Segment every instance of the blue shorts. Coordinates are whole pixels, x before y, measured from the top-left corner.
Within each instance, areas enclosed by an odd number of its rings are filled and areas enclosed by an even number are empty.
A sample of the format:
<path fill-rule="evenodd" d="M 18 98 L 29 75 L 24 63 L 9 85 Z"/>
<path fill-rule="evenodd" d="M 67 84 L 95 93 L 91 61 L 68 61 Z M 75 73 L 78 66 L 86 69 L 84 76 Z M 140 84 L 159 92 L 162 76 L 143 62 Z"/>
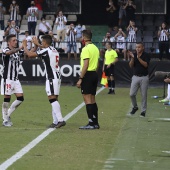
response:
<path fill-rule="evenodd" d="M 67 44 L 67 53 L 71 53 L 71 49 L 72 47 L 75 54 L 77 51 L 77 46 L 76 42 L 70 43 L 69 41 Z"/>

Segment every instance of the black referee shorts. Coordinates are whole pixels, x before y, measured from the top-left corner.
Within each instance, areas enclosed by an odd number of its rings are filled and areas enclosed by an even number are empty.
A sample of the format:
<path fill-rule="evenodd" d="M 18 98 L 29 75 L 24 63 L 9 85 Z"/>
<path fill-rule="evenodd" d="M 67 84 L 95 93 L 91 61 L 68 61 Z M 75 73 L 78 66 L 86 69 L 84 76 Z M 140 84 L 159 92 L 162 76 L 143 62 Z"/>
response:
<path fill-rule="evenodd" d="M 107 65 L 105 65 L 104 70 L 106 76 L 114 76 L 114 65 L 110 65 L 112 66 L 109 68 L 107 68 Z"/>
<path fill-rule="evenodd" d="M 84 94 L 89 94 L 96 95 L 97 86 L 98 82 L 98 76 L 96 71 L 87 71 L 85 75 L 82 80 L 81 89 L 81 93 Z"/>

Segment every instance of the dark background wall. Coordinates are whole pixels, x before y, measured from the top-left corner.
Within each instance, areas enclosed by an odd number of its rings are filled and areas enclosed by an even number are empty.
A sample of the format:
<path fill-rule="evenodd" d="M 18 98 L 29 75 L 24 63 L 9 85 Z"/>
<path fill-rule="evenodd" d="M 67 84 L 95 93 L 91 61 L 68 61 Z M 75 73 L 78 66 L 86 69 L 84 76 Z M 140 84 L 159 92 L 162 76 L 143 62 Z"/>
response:
<path fill-rule="evenodd" d="M 109 0 L 82 0 L 82 14 L 80 15 L 78 15 L 78 20 L 80 20 L 83 24 L 94 25 L 98 25 L 107 24 L 107 16 L 106 9 Z M 25 14 L 27 9 L 30 5 L 31 0 L 16 0 L 17 2 L 20 6 L 21 15 L 23 15 Z M 170 23 L 170 20 L 168 16 L 170 16 L 170 1 L 168 0 L 167 1 L 167 22 Z M 12 0 L 4 0 L 4 5 L 9 9 L 10 4 Z M 114 0 L 116 1 L 118 0 Z"/>

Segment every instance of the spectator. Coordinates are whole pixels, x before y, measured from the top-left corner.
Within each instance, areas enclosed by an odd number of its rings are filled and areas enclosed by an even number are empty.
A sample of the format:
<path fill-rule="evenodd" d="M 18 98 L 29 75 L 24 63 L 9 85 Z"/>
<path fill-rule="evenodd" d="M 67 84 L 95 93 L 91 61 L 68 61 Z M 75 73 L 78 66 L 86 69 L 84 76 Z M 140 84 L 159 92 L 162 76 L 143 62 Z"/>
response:
<path fill-rule="evenodd" d="M 61 5 L 60 1 L 57 6 L 56 13 L 56 17 L 58 15 L 59 11 L 64 11 L 64 8 L 62 3 Z"/>
<path fill-rule="evenodd" d="M 29 7 L 27 11 L 28 23 L 28 27 L 29 35 L 35 35 L 35 31 L 37 22 L 38 13 L 38 9 L 39 8 L 35 7 L 35 2 L 33 1 L 31 1 L 31 7 Z"/>
<path fill-rule="evenodd" d="M 135 14 L 136 6 L 133 2 L 132 0 L 128 0 L 124 8 L 126 11 L 126 20 L 127 26 L 129 24 L 130 20 L 134 20 L 135 22 Z"/>
<path fill-rule="evenodd" d="M 68 60 L 69 60 L 71 56 L 71 51 L 73 47 L 74 57 L 76 61 L 77 59 L 77 52 L 76 37 L 77 31 L 74 27 L 74 25 L 75 24 L 71 23 L 69 29 L 68 28 L 66 35 L 67 33 L 67 46 Z"/>
<path fill-rule="evenodd" d="M 14 22 L 15 20 L 17 27 L 19 23 L 18 22 L 19 18 L 18 20 L 19 8 L 20 7 L 16 4 L 16 0 L 12 0 L 12 4 L 10 6 L 9 11 L 10 15 L 10 19 L 11 21 L 14 20 Z"/>
<path fill-rule="evenodd" d="M 56 37 L 55 39 L 53 32 L 51 31 L 50 30 L 48 34 L 52 37 L 52 42 L 51 46 L 55 48 L 56 48 L 56 43 L 58 42 L 57 39 Z"/>
<path fill-rule="evenodd" d="M 50 26 L 49 22 L 46 21 L 44 17 L 43 18 L 42 16 L 41 21 L 39 25 L 39 33 L 38 38 L 41 34 L 42 35 L 48 34 L 51 29 L 51 24 Z"/>
<path fill-rule="evenodd" d="M 109 5 L 106 9 L 108 17 L 107 16 L 109 29 L 110 34 L 114 26 L 117 26 L 118 24 L 117 9 L 116 4 L 112 1 L 114 0 L 109 0 Z"/>
<path fill-rule="evenodd" d="M 160 27 L 158 32 L 159 42 L 159 59 L 162 60 L 164 50 L 166 53 L 166 58 L 169 59 L 170 59 L 169 56 L 169 38 L 168 40 L 169 35 L 169 31 L 165 22 L 163 22 Z"/>
<path fill-rule="evenodd" d="M 107 32 L 105 37 L 104 37 L 102 41 L 102 46 L 105 48 L 100 49 L 100 56 L 102 61 L 104 58 L 105 53 L 106 49 L 105 44 L 108 42 L 112 42 L 113 43 L 114 41 L 114 37 L 111 37 L 111 33 L 109 32 Z M 112 45 L 113 45 L 113 44 L 112 43 Z"/>
<path fill-rule="evenodd" d="M 44 0 L 34 0 L 35 4 L 35 5 L 38 9 L 38 19 L 41 19 L 43 15 L 43 11 L 42 6 Z"/>
<path fill-rule="evenodd" d="M 17 26 L 14 20 L 12 21 L 11 21 L 8 27 L 5 32 L 5 36 L 13 34 L 14 35 L 17 37 L 18 37 L 18 34 L 20 31 L 19 27 Z"/>
<path fill-rule="evenodd" d="M 129 24 L 129 26 L 127 27 L 128 35 L 128 39 L 127 48 L 128 52 L 130 50 L 135 50 L 136 48 L 136 33 L 138 29 L 137 28 L 135 25 L 135 22 L 134 21 L 130 21 Z M 129 52 L 128 54 L 128 59 L 129 57 Z"/>
<path fill-rule="evenodd" d="M 23 38 L 27 40 L 27 49 L 30 51 L 32 48 L 32 38 L 29 34 L 29 31 L 25 31 L 25 38 Z M 28 56 L 25 54 L 24 55 L 24 59 L 27 59 Z"/>
<path fill-rule="evenodd" d="M 116 34 L 114 38 L 115 38 L 116 44 L 116 50 L 115 50 L 119 55 L 119 53 L 123 53 L 124 57 L 124 60 L 126 60 L 126 35 L 120 27 L 119 30 L 117 34 Z M 129 58 L 128 59 L 129 61 Z"/>
<path fill-rule="evenodd" d="M 11 21 L 9 19 L 7 22 L 7 25 L 4 30 L 4 41 L 7 35 L 9 35 L 9 31 L 6 30 L 10 27 L 10 25 Z"/>
<path fill-rule="evenodd" d="M 107 50 L 105 54 L 105 57 L 103 65 L 103 70 L 105 73 L 107 77 L 109 90 L 108 94 L 115 94 L 115 88 L 114 73 L 114 66 L 115 64 L 118 60 L 116 51 L 112 49 L 112 44 L 111 42 L 107 42 L 106 44 L 106 48 Z"/>
<path fill-rule="evenodd" d="M 82 31 L 84 30 L 81 24 L 79 23 L 78 23 L 75 29 L 76 29 L 77 33 L 76 36 L 76 40 L 77 42 L 81 42 L 82 36 Z"/>
<path fill-rule="evenodd" d="M 59 40 L 63 42 L 65 38 L 65 34 L 66 30 L 65 31 L 65 26 L 67 22 L 67 20 L 65 16 L 64 16 L 62 11 L 59 11 L 57 16 L 56 19 L 55 24 L 56 22 L 57 28 L 57 40 Z"/>
<path fill-rule="evenodd" d="M 123 17 L 126 17 L 126 10 L 124 8 L 128 0 L 118 0 L 120 6 L 119 11 L 119 26 L 122 26 L 122 21 Z"/>
<path fill-rule="evenodd" d="M 3 3 L 4 2 L 0 1 L 0 20 L 1 30 L 4 30 L 4 14 L 6 13 L 6 9 L 3 5 Z"/>

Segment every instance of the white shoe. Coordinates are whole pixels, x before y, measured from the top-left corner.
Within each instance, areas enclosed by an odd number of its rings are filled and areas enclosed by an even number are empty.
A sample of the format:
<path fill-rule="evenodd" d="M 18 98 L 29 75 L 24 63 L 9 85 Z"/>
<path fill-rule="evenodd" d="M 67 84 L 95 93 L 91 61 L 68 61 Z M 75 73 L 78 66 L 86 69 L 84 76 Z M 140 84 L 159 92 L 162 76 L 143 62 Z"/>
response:
<path fill-rule="evenodd" d="M 7 120 L 5 123 L 4 121 L 2 125 L 7 127 L 11 127 L 12 126 Z"/>
<path fill-rule="evenodd" d="M 10 117 L 9 116 L 8 123 L 11 124 L 12 127 L 13 124 Z"/>

